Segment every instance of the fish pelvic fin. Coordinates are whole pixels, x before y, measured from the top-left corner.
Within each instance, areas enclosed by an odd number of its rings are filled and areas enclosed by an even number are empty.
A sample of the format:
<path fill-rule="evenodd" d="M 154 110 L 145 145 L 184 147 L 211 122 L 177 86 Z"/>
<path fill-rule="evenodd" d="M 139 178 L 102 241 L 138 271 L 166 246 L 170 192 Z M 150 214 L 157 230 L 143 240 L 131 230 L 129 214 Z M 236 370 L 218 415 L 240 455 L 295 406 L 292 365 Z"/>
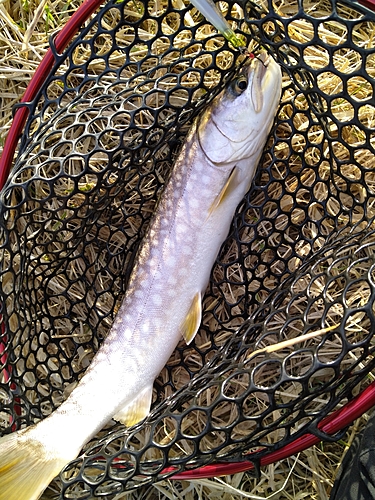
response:
<path fill-rule="evenodd" d="M 145 418 L 148 414 L 151 406 L 153 389 L 153 384 L 144 388 L 132 402 L 128 404 L 113 417 L 117 421 L 121 422 L 123 424 L 128 427 L 134 425 Z"/>
<path fill-rule="evenodd" d="M 220 206 L 222 202 L 226 200 L 231 193 L 235 190 L 238 185 L 237 173 L 238 167 L 234 166 L 230 173 L 228 178 L 221 191 L 215 198 L 209 210 L 209 216 Z"/>
<path fill-rule="evenodd" d="M 199 328 L 201 322 L 202 314 L 202 301 L 201 292 L 197 292 L 193 299 L 192 303 L 188 312 L 183 322 L 182 327 L 182 334 L 185 340 L 188 346 L 194 338 Z"/>
<path fill-rule="evenodd" d="M 0 438 L 0 500 L 37 500 L 49 484 L 54 477 L 56 477 L 69 460 L 65 458 L 57 458 L 47 451 L 43 444 L 29 436 L 28 428 Z"/>

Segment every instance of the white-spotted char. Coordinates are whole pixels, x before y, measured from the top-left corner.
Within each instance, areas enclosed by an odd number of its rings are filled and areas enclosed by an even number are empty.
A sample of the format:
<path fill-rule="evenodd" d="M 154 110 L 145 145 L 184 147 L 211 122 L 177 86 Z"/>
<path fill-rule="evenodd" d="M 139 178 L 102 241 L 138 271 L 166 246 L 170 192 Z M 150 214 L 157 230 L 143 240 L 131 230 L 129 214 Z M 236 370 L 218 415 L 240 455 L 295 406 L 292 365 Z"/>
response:
<path fill-rule="evenodd" d="M 132 425 L 147 416 L 151 405 L 153 383 L 182 337 L 189 343 L 194 338 L 201 321 L 201 302 L 212 268 L 221 245 L 228 233 L 235 209 L 248 190 L 272 124 L 281 94 L 281 72 L 279 66 L 263 53 L 249 62 L 229 85 L 194 122 L 175 164 L 171 177 L 166 186 L 138 253 L 123 302 L 109 333 L 80 382 L 65 402 L 47 418 L 37 424 L 0 439 L 0 500 L 35 500 L 65 465 L 77 456 L 81 448 L 113 417 L 127 425 Z"/>

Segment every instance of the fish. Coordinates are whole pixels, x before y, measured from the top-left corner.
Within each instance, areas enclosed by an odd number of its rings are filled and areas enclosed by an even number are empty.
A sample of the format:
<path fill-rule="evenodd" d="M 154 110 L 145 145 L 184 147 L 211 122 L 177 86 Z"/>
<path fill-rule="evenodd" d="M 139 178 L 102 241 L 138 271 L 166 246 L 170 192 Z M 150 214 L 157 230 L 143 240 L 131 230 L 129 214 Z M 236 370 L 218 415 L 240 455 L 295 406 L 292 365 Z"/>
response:
<path fill-rule="evenodd" d="M 234 78 L 194 121 L 174 164 L 171 175 L 159 200 L 137 254 L 122 303 L 107 336 L 78 384 L 64 402 L 46 418 L 33 425 L 0 438 L 0 500 L 36 500 L 67 463 L 75 459 L 84 445 L 113 418 L 129 427 L 144 419 L 150 411 L 154 381 L 183 337 L 188 345 L 194 338 L 200 326 L 202 315 L 202 297 L 208 284 L 211 271 L 221 246 L 228 234 L 236 208 L 249 189 L 275 117 L 281 95 L 282 75 L 280 66 L 263 50 L 255 57 L 250 57 Z"/>

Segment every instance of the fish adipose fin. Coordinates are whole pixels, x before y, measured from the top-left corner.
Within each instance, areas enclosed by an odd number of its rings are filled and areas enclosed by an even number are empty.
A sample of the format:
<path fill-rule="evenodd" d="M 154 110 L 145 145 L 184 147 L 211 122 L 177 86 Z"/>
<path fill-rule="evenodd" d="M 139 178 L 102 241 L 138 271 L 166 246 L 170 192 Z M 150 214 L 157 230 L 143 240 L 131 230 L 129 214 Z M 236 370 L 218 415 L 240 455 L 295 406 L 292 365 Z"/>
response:
<path fill-rule="evenodd" d="M 238 186 L 237 172 L 238 168 L 234 166 L 227 180 L 219 194 L 215 198 L 210 208 L 209 212 L 210 216 L 215 210 Z"/>
<path fill-rule="evenodd" d="M 69 459 L 54 456 L 46 451 L 42 444 L 37 441 L 30 438 L 22 431 L 5 436 L 0 439 L 0 500 L 37 500 L 53 478 L 57 476 Z"/>
<path fill-rule="evenodd" d="M 150 410 L 152 400 L 153 384 L 143 389 L 135 399 L 116 414 L 113 418 L 128 427 L 134 425 L 145 418 L 148 414 Z"/>
<path fill-rule="evenodd" d="M 195 336 L 199 328 L 201 322 L 202 314 L 202 299 L 201 294 L 199 291 L 194 297 L 192 303 L 185 319 L 182 325 L 182 334 L 185 340 L 187 345 L 191 343 Z"/>

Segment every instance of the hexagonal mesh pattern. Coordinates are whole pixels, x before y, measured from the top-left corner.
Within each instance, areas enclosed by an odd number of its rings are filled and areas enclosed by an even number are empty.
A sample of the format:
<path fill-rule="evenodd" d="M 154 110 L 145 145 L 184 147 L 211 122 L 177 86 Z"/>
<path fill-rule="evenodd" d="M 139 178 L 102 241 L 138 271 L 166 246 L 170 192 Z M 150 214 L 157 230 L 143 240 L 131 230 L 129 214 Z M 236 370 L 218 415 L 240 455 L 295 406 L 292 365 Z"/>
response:
<path fill-rule="evenodd" d="M 86 447 L 85 453 L 61 473 L 61 498 L 112 498 L 115 493 L 218 460 L 250 460 L 256 464 L 267 451 L 286 445 L 304 433 L 317 433 L 320 420 L 366 385 L 366 377 L 373 367 L 374 277 L 374 146 L 375 108 L 372 103 L 375 79 L 374 15 L 361 6 L 307 1 L 286 3 L 271 0 L 262 4 L 226 2 L 220 5 L 238 34 L 248 42 L 263 44 L 275 57 L 284 71 L 283 95 L 276 119 L 250 192 L 238 208 L 230 233 L 215 264 L 205 298 L 203 322 L 193 345 L 181 343 L 154 385 L 153 411 L 144 422 L 128 430 L 114 423 Z M 32 103 L 16 164 L 0 197 L 1 260 L 3 339 L 0 427 L 4 433 L 39 420 L 53 411 L 80 378 L 110 326 L 119 307 L 138 246 L 192 117 L 219 92 L 245 58 L 211 30 L 196 10 L 179 2 L 109 1 L 57 59 L 53 71 Z"/>

